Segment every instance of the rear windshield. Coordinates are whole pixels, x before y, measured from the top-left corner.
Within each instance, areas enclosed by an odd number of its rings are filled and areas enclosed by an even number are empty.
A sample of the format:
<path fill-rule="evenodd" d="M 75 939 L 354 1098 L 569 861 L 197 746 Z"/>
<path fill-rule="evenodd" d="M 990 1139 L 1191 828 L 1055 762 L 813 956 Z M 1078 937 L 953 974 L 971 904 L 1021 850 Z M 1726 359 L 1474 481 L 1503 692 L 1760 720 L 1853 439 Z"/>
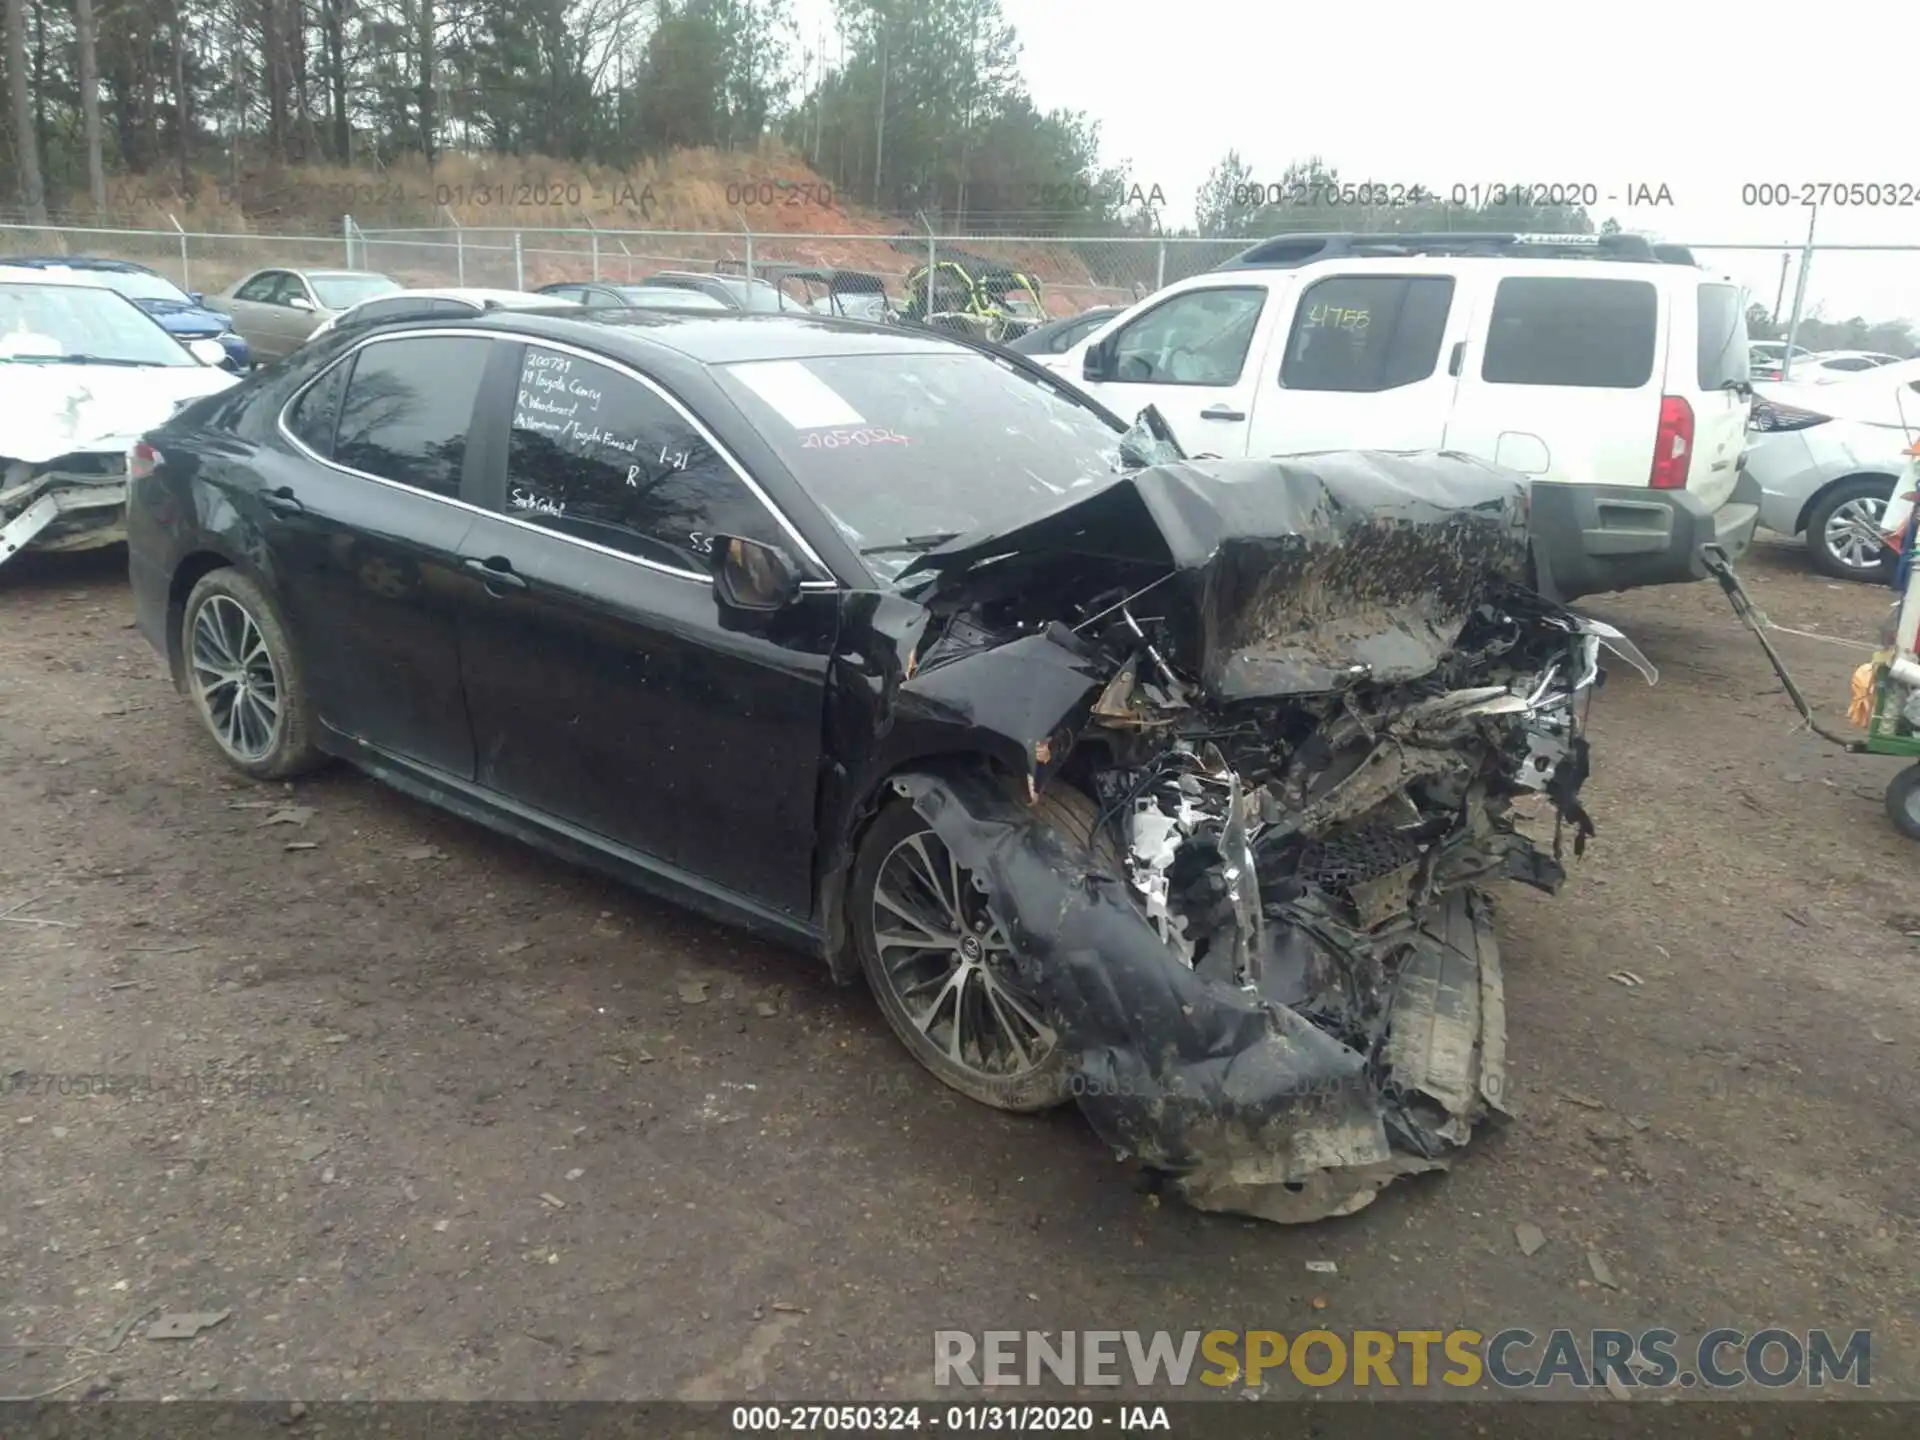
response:
<path fill-rule="evenodd" d="M 1721 284 L 1703 284 L 1697 288 L 1698 339 L 1697 374 L 1699 389 L 1704 392 L 1718 390 L 1731 383 L 1748 381 L 1751 371 L 1743 295 L 1736 286 Z"/>
<path fill-rule="evenodd" d="M 1657 294 L 1653 283 L 1638 280 L 1543 277 L 1508 277 L 1498 283 L 1481 373 L 1484 382 L 1515 385 L 1639 389 L 1653 376 L 1657 327 Z"/>

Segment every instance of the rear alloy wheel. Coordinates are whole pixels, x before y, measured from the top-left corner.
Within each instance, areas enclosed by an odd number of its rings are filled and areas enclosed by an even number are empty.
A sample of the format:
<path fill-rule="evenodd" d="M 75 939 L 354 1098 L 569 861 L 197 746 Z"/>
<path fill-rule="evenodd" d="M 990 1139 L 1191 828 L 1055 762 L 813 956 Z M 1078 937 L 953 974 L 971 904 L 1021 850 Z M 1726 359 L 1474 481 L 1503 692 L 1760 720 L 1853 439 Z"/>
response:
<path fill-rule="evenodd" d="M 1882 543 L 1879 522 L 1892 488 L 1887 480 L 1861 478 L 1844 481 L 1825 494 L 1809 515 L 1805 539 L 1814 565 L 1822 573 L 1836 579 L 1883 581 L 1889 579 L 1896 556 Z"/>
<path fill-rule="evenodd" d="M 1068 1097 L 1061 1080 L 1067 1055 L 1038 1007 L 1019 984 L 1011 943 L 980 889 L 910 803 L 896 802 L 880 814 L 863 842 L 852 882 L 850 916 L 863 969 L 889 1024 L 919 1062 L 950 1088 L 995 1108 L 1023 1113 L 1049 1108 Z"/>
<path fill-rule="evenodd" d="M 181 643 L 187 686 L 205 726 L 231 765 L 257 779 L 286 779 L 317 767 L 324 759 L 312 742 L 303 678 L 274 606 L 259 586 L 235 570 L 221 568 L 201 578 L 184 606 Z"/>

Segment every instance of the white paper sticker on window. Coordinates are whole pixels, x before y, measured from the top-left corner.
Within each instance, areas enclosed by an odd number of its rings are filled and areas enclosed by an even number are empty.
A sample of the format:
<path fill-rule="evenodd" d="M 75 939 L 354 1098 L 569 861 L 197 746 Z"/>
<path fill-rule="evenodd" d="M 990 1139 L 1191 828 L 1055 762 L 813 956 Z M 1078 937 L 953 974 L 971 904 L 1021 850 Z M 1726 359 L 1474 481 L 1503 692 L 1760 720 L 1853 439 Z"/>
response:
<path fill-rule="evenodd" d="M 731 370 L 774 409 L 790 425 L 801 430 L 865 425 L 865 420 L 840 395 L 800 362 L 788 360 L 735 364 Z"/>

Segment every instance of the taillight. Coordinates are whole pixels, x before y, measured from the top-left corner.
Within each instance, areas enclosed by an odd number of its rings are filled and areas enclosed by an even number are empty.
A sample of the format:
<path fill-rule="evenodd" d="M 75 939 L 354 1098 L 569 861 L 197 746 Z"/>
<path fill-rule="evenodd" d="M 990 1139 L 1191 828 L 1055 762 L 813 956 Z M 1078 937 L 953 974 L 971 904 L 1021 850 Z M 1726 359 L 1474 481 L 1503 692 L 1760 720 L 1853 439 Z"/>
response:
<path fill-rule="evenodd" d="M 1694 430 L 1694 418 L 1691 406 L 1682 396 L 1667 396 L 1662 399 L 1649 485 L 1655 489 L 1682 489 L 1686 487 Z"/>
<path fill-rule="evenodd" d="M 1748 429 L 1772 433 L 1805 429 L 1828 421 L 1831 417 L 1821 413 L 1767 399 L 1755 398 L 1751 407 L 1748 423 Z"/>
<path fill-rule="evenodd" d="M 162 461 L 161 453 L 146 441 L 141 439 L 130 448 L 127 458 L 127 473 L 129 482 L 143 480 L 152 475 Z"/>

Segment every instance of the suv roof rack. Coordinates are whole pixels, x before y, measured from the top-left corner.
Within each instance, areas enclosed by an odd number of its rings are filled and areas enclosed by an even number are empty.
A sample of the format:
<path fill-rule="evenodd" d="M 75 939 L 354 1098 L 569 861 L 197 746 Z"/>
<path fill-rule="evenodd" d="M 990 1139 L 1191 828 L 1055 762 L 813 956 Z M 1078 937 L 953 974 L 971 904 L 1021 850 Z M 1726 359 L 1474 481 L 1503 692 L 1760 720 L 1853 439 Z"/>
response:
<path fill-rule="evenodd" d="M 1694 264 L 1691 254 L 1682 246 L 1656 245 L 1638 234 L 1553 234 L 1496 232 L 1372 233 L 1332 232 L 1285 234 L 1259 241 L 1214 269 L 1295 268 L 1321 259 L 1408 256 L 1474 256 L 1517 258 L 1573 258 L 1650 263 Z M 1678 252 L 1672 257 L 1661 251 Z"/>

